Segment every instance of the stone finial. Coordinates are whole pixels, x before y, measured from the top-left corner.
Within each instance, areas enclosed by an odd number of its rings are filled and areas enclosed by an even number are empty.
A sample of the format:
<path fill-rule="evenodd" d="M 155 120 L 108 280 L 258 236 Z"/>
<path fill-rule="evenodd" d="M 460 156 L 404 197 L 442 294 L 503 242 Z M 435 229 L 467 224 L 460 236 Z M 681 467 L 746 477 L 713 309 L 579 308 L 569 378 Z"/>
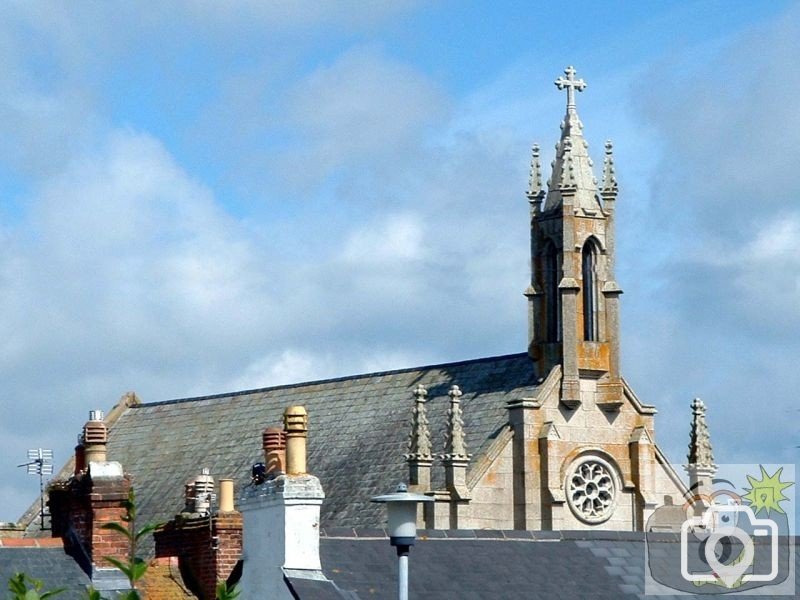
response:
<path fill-rule="evenodd" d="M 412 410 L 412 417 L 411 430 L 409 434 L 408 448 L 409 452 L 403 456 L 408 462 L 419 461 L 429 461 L 433 460 L 431 439 L 426 412 L 427 390 L 421 383 L 413 390 L 414 402 L 414 406 Z"/>
<path fill-rule="evenodd" d="M 689 447 L 689 451 L 687 456 L 689 464 L 704 467 L 714 467 L 714 461 L 709 432 L 706 421 L 706 407 L 702 400 L 695 398 L 692 402 L 691 406 L 692 410 L 692 421 Z"/>
<path fill-rule="evenodd" d="M 447 412 L 447 429 L 445 439 L 445 454 L 441 456 L 445 461 L 460 460 L 467 460 L 472 456 L 467 453 L 464 437 L 463 420 L 460 399 L 462 393 L 457 385 L 453 385 L 448 392 L 450 399 L 450 406 Z"/>
<path fill-rule="evenodd" d="M 564 71 L 566 78 L 562 76 L 555 80 L 555 84 L 559 90 L 567 89 L 567 109 L 575 109 L 575 91 L 582 92 L 587 86 L 586 82 L 582 79 L 575 79 L 575 70 L 572 66 L 568 66 Z"/>
<path fill-rule="evenodd" d="M 532 156 L 530 168 L 529 183 L 527 194 L 528 199 L 535 209 L 539 208 L 540 202 L 544 194 L 542 184 L 542 180 L 540 158 L 540 149 L 538 144 L 534 144 L 532 148 Z"/>
<path fill-rule="evenodd" d="M 614 199 L 618 191 L 618 183 L 616 177 L 613 155 L 613 146 L 611 140 L 607 140 L 605 144 L 605 151 L 603 175 L 602 192 L 604 199 Z"/>

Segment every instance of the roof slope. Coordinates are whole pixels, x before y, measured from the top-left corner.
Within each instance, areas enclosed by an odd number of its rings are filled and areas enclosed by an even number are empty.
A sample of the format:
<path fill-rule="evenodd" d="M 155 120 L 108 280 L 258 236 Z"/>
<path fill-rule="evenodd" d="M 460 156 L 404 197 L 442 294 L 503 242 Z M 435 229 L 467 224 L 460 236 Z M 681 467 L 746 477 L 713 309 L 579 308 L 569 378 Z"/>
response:
<path fill-rule="evenodd" d="M 0 584 L 5 588 L 8 581 L 15 573 L 24 573 L 43 582 L 42 592 L 59 588 L 65 588 L 64 592 L 56 597 L 63 600 L 85 598 L 85 591 L 91 582 L 88 576 L 71 556 L 65 553 L 64 549 L 60 547 L 28 547 L 0 547 Z"/>
<path fill-rule="evenodd" d="M 392 490 L 398 482 L 407 480 L 408 472 L 402 456 L 406 450 L 414 387 L 420 383 L 428 386 L 428 411 L 435 452 L 443 451 L 445 416 L 449 400 L 447 393 L 452 383 L 461 387 L 467 447 L 474 459 L 487 447 L 507 419 L 505 401 L 532 395 L 535 381 L 532 365 L 526 353 L 386 372 L 206 397 L 144 404 L 128 408 L 111 429 L 108 450 L 109 460 L 118 460 L 133 477 L 141 522 L 167 521 L 183 508 L 184 484 L 207 466 L 215 478 L 234 478 L 239 489 L 250 482 L 250 465 L 263 460 L 261 433 L 266 426 L 280 424 L 284 407 L 303 404 L 309 412 L 309 468 L 321 481 L 328 497 L 322 507 L 322 525 L 373 527 L 383 522 L 383 510 L 368 501 L 372 496 Z M 441 468 L 434 468 L 434 479 L 440 486 L 444 476 Z"/>
<path fill-rule="evenodd" d="M 613 600 L 642 598 L 646 590 L 647 558 L 644 533 L 633 532 L 565 531 L 559 532 L 501 531 L 482 530 L 431 531 L 419 531 L 421 537 L 409 554 L 409 597 L 422 600 L 481 600 L 489 598 L 508 600 L 548 600 L 560 598 L 585 598 Z M 388 539 L 373 532 L 351 532 L 349 537 L 322 537 L 320 547 L 323 570 L 341 589 L 354 591 L 361 599 L 396 599 L 397 559 Z M 650 544 L 650 567 L 654 573 L 668 568 L 679 578 L 679 562 L 669 561 L 665 556 L 680 557 L 679 535 L 656 534 Z M 770 588 L 750 591 L 762 598 L 786 598 L 791 596 L 791 580 L 786 580 L 781 590 Z M 689 597 L 652 583 L 659 591 L 659 598 L 665 600 Z M 800 556 L 794 546 L 794 573 L 800 569 Z"/>

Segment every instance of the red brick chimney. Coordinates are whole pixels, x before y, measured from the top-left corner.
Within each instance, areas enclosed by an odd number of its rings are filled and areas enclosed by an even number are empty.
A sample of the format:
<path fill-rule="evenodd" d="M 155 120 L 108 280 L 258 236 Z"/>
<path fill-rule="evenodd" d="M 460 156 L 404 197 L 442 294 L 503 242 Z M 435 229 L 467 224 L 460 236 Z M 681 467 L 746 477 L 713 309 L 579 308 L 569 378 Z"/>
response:
<path fill-rule="evenodd" d="M 107 561 L 106 557 L 127 561 L 129 553 L 128 540 L 120 533 L 103 528 L 104 524 L 111 522 L 124 523 L 123 518 L 126 514 L 126 504 L 131 488 L 130 477 L 123 473 L 120 463 L 106 460 L 105 451 L 108 431 L 101 411 L 91 411 L 76 452 L 85 456 L 85 461 L 68 480 L 53 482 L 48 488 L 53 537 L 61 537 L 66 551 L 73 556 L 91 577 L 93 586 L 99 590 L 115 590 L 126 589 L 130 586 L 123 574 Z M 76 464 L 81 459 L 80 454 L 76 459 Z"/>
<path fill-rule="evenodd" d="M 213 492 L 213 480 L 204 468 L 202 474 L 187 484 L 187 508 L 155 533 L 156 558 L 177 557 L 181 574 L 186 585 L 201 600 L 211 600 L 215 598 L 216 587 L 219 581 L 234 583 L 238 578 L 237 566 L 241 557 L 242 541 L 242 516 L 233 508 L 233 480 L 220 480 L 219 510 L 212 511 L 208 494 Z"/>

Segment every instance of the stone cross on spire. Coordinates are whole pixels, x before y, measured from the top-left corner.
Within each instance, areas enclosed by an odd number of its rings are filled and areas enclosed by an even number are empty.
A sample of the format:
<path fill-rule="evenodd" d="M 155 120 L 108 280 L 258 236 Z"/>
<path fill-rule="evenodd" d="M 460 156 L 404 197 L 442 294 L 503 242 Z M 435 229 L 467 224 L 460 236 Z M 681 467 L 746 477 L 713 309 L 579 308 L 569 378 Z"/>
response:
<path fill-rule="evenodd" d="M 566 78 L 562 76 L 555 80 L 555 84 L 559 90 L 567 89 L 567 110 L 576 108 L 574 91 L 582 91 L 588 86 L 583 79 L 575 79 L 575 70 L 572 66 L 568 66 L 564 71 Z"/>

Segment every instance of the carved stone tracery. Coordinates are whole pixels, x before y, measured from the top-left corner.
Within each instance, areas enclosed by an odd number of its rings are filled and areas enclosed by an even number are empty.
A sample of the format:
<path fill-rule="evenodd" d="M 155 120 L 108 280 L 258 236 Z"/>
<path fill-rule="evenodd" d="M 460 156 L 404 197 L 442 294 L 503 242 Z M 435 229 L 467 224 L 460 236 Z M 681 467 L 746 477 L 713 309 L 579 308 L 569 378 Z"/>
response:
<path fill-rule="evenodd" d="M 613 472 L 612 467 L 597 457 L 588 457 L 578 462 L 573 468 L 565 483 L 568 503 L 572 511 L 580 520 L 590 524 L 602 523 L 611 517 L 615 509 L 617 496 L 617 486 Z"/>

